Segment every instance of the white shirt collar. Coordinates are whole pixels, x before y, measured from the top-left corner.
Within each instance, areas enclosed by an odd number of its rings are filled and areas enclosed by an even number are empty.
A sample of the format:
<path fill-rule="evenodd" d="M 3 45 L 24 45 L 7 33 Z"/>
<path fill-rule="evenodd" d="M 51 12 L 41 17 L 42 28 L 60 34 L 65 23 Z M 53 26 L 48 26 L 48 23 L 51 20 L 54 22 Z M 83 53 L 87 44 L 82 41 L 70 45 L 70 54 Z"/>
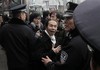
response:
<path fill-rule="evenodd" d="M 50 38 L 53 44 L 56 44 L 56 40 L 55 35 L 50 36 L 48 32 L 47 31 L 46 29 L 45 32 Z"/>

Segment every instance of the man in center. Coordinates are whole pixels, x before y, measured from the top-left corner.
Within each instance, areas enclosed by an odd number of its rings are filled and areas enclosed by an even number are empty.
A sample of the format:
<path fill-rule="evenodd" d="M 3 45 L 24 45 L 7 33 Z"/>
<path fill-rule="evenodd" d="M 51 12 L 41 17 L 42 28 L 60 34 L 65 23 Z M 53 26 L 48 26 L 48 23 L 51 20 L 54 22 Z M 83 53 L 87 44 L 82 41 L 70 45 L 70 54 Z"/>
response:
<path fill-rule="evenodd" d="M 38 52 L 37 50 L 38 62 L 38 64 L 36 64 L 40 67 L 38 68 L 42 70 L 47 70 L 45 66 L 42 62 L 41 60 L 43 56 L 44 57 L 48 56 L 54 61 L 56 62 L 60 59 L 58 57 L 61 49 L 60 42 L 59 43 L 60 39 L 55 36 L 55 34 L 57 30 L 58 25 L 56 21 L 52 20 L 48 20 L 48 22 L 47 22 L 45 30 L 43 31 L 40 38 L 39 39 L 39 43 L 37 47 Z"/>

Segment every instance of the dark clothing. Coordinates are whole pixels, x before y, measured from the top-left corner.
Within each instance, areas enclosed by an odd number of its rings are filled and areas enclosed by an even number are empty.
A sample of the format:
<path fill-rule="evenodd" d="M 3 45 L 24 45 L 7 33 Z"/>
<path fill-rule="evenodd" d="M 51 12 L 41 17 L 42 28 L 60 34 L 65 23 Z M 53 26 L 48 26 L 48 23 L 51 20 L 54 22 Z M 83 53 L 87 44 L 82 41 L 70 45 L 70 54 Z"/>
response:
<path fill-rule="evenodd" d="M 39 29 L 40 33 L 43 29 L 43 25 L 44 24 L 40 23 L 40 27 L 38 26 L 34 23 L 30 23 L 29 26 L 33 31 L 34 32 L 36 33 Z"/>
<path fill-rule="evenodd" d="M 32 30 L 21 20 L 17 18 L 13 18 L 9 23 L 10 24 L 5 24 L 0 30 L 1 30 L 0 33 L 0 43 L 4 48 L 6 52 L 8 65 L 8 69 L 11 70 L 30 70 L 29 67 L 31 63 L 30 63 L 32 60 L 34 56 L 35 55 L 31 55 L 33 54 L 35 50 L 35 46 L 36 38 L 35 39 L 34 34 Z"/>
<path fill-rule="evenodd" d="M 56 58 L 60 55 L 55 53 L 54 53 L 52 49 L 52 44 L 53 44 L 49 36 L 43 31 L 42 34 L 42 36 L 39 40 L 38 51 L 37 55 L 38 54 L 39 59 L 38 59 L 40 66 L 38 67 L 42 70 L 46 70 L 46 68 L 42 62 L 41 63 L 41 58 L 44 57 L 49 56 L 52 60 L 56 62 L 58 59 Z M 59 41 L 57 37 L 56 39 L 56 43 L 55 47 L 59 45 Z"/>
<path fill-rule="evenodd" d="M 48 63 L 47 68 L 49 68 L 49 70 L 90 70 L 89 64 L 90 62 L 90 56 L 91 58 L 90 52 L 87 47 L 87 45 L 77 33 L 73 33 L 73 35 L 71 32 L 72 36 L 72 37 L 70 41 L 67 46 L 65 46 L 67 47 L 61 50 L 65 51 L 68 55 L 68 57 L 65 63 L 66 64 L 58 64 L 54 62 L 52 62 Z M 68 47 L 70 48 L 66 48 Z"/>
<path fill-rule="evenodd" d="M 45 26 L 48 20 L 49 19 L 42 18 L 41 22 L 42 22 L 44 26 Z"/>
<path fill-rule="evenodd" d="M 68 37 L 69 34 L 70 33 L 64 30 L 60 30 L 62 31 L 58 30 L 55 35 L 56 35 L 57 38 L 59 38 L 59 42 L 61 45 L 63 49 L 65 46 L 65 49 L 71 39 Z"/>

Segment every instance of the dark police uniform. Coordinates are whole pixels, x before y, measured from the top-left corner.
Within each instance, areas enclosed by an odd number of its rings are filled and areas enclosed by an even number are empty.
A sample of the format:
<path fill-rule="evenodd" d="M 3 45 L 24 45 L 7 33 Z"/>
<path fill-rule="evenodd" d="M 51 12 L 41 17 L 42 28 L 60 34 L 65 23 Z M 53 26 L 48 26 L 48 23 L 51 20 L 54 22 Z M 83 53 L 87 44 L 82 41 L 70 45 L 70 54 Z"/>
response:
<path fill-rule="evenodd" d="M 9 23 L 4 25 L 0 30 L 0 43 L 4 48 L 6 52 L 8 65 L 8 70 L 30 70 L 31 66 L 30 68 L 31 65 L 30 65 L 32 61 L 33 58 L 34 60 L 34 54 L 35 48 L 34 50 L 35 46 L 36 38 L 35 39 L 34 34 L 32 30 L 20 19 L 16 17 L 15 17 L 11 19 Z M 11 9 L 11 10 L 15 11 L 17 11 L 12 14 L 15 15 L 15 13 L 18 14 L 18 11 L 26 7 L 24 6 L 26 5 L 20 5 L 16 7 Z"/>

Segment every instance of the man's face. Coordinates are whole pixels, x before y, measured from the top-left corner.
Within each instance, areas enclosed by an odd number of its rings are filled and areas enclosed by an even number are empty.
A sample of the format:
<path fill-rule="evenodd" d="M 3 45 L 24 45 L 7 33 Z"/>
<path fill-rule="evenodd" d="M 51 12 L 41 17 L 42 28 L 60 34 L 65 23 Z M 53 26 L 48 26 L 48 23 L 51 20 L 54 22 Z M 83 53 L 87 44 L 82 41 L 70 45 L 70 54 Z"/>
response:
<path fill-rule="evenodd" d="M 48 23 L 48 25 L 46 29 L 50 36 L 51 34 L 51 36 L 54 35 L 56 33 L 58 25 L 56 21 L 52 20 L 51 19 Z"/>
<path fill-rule="evenodd" d="M 27 16 L 25 12 L 22 12 L 21 15 L 20 19 L 21 18 L 24 22 L 26 20 L 26 16 Z"/>
<path fill-rule="evenodd" d="M 68 31 L 73 30 L 75 28 L 74 21 L 73 19 L 68 19 L 70 20 L 65 20 L 65 30 Z"/>
<path fill-rule="evenodd" d="M 41 17 L 40 16 L 36 18 L 34 18 L 34 23 L 37 24 L 41 23 Z"/>
<path fill-rule="evenodd" d="M 56 15 L 58 14 L 54 13 L 50 16 L 51 21 L 52 20 L 57 20 L 57 19 Z"/>

